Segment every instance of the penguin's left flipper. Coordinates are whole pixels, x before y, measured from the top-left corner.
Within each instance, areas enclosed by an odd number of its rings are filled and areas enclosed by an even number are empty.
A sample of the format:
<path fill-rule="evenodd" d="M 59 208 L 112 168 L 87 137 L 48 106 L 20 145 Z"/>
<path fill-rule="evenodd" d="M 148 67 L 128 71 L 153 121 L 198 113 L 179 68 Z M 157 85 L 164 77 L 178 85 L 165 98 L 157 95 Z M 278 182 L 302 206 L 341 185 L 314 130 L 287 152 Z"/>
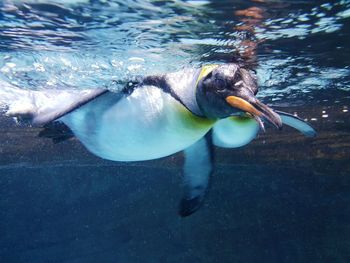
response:
<path fill-rule="evenodd" d="M 71 112 L 94 99 L 108 92 L 109 91 L 104 89 L 78 90 L 49 90 L 35 91 L 23 91 L 18 98 L 8 103 L 8 108 L 6 115 L 10 117 L 15 117 L 18 121 L 38 126 L 43 126 L 58 119 L 64 115 Z"/>
<path fill-rule="evenodd" d="M 108 90 L 102 89 L 96 89 L 94 90 L 84 90 L 76 92 L 58 92 L 56 98 L 53 96 L 56 94 L 49 94 L 49 96 L 54 98 L 51 104 L 41 109 L 34 115 L 32 120 L 32 124 L 36 125 L 40 125 L 42 126 L 56 120 L 65 115 L 69 113 L 100 96 L 109 92 Z"/>
<path fill-rule="evenodd" d="M 282 123 L 291 127 L 295 128 L 307 137 L 314 137 L 318 134 L 317 133 L 313 127 L 303 120 L 298 117 L 291 114 L 276 110 L 275 112 L 279 114 L 282 120 Z"/>
<path fill-rule="evenodd" d="M 184 168 L 184 194 L 180 203 L 179 208 L 179 215 L 183 217 L 188 216 L 192 214 L 200 208 L 203 202 L 208 186 L 209 182 L 209 178 L 212 172 L 213 168 L 213 147 L 211 141 L 211 134 L 209 133 L 204 137 L 191 146 L 184 150 L 185 159 Z"/>

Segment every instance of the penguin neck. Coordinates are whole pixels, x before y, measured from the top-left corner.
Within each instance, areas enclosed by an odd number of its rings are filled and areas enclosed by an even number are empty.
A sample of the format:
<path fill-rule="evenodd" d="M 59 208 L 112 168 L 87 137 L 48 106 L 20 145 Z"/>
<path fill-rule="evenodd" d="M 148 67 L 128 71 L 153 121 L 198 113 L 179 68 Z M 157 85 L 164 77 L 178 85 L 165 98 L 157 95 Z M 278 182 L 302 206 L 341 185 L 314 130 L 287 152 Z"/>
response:
<path fill-rule="evenodd" d="M 196 84 L 198 77 L 200 74 L 201 69 L 189 68 L 190 69 L 185 69 L 177 72 L 166 74 L 164 77 L 169 86 L 173 97 L 186 107 L 190 112 L 199 117 L 205 117 L 205 116 L 200 109 L 196 100 Z"/>
<path fill-rule="evenodd" d="M 174 97 L 178 100 L 191 112 L 196 115 L 200 117 L 206 117 L 206 114 L 202 110 L 198 103 L 197 98 L 197 86 L 199 81 L 206 76 L 213 70 L 218 66 L 216 65 L 206 65 L 202 67 L 194 69 L 185 69 L 181 71 L 165 75 L 164 77 L 166 81 L 169 85 L 171 91 Z"/>

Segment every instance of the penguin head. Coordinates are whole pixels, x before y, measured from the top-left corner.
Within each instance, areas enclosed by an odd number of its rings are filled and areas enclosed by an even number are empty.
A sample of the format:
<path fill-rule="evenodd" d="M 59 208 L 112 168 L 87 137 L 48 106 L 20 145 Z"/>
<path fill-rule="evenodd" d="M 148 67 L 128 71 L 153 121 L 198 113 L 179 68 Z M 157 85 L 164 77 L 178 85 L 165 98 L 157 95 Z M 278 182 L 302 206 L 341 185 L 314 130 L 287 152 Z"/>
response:
<path fill-rule="evenodd" d="M 276 127 L 280 128 L 282 124 L 281 118 L 270 108 L 266 105 L 260 102 L 255 96 L 258 91 L 257 81 L 253 72 L 241 67 L 237 64 L 232 64 L 219 65 L 211 71 L 205 76 L 198 81 L 196 93 L 196 98 L 199 106 L 205 116 L 209 118 L 225 118 L 229 116 L 242 115 L 247 113 L 251 115 L 262 125 L 261 118 L 265 119 Z"/>

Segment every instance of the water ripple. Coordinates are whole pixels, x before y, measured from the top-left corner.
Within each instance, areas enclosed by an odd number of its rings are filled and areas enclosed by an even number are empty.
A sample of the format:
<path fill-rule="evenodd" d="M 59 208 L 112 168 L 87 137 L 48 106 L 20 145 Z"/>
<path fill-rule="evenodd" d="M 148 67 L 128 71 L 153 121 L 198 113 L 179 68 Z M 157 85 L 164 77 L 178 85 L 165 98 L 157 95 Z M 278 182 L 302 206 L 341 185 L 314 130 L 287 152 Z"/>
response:
<path fill-rule="evenodd" d="M 169 72 L 191 65 L 199 65 L 203 63 L 220 63 L 233 61 L 238 56 L 248 61 L 255 60 L 258 65 L 258 73 L 262 90 L 260 95 L 271 101 L 288 101 L 295 98 L 304 98 L 308 101 L 312 101 L 316 90 L 332 89 L 349 92 L 349 66 L 350 57 L 349 32 L 350 2 L 345 0 L 337 1 L 226 1 L 165 1 L 161 0 L 143 1 L 67 0 L 63 1 L 27 0 L 4 0 L 0 4 L 0 79 L 22 88 L 37 89 L 54 87 L 71 88 L 92 88 L 96 87 L 118 88 L 118 83 L 133 76 Z"/>

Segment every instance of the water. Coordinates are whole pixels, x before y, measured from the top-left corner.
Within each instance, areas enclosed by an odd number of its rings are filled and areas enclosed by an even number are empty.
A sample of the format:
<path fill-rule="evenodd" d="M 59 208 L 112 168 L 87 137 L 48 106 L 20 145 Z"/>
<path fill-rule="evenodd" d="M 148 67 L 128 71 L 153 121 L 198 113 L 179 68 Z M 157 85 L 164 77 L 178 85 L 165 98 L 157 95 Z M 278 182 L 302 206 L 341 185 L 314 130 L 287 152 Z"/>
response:
<path fill-rule="evenodd" d="M 9 84 L 24 89 L 68 88 L 72 89 L 95 88 L 119 89 L 122 82 L 138 75 L 160 74 L 202 64 L 231 62 L 239 57 L 256 65 L 260 86 L 259 98 L 274 108 L 297 114 L 306 119 L 318 130 L 318 138 L 306 139 L 287 127 L 281 132 L 269 129 L 251 144 L 241 149 L 216 149 L 216 168 L 205 204 L 197 213 L 186 219 L 179 218 L 176 213 L 181 191 L 181 154 L 159 160 L 136 163 L 119 163 L 105 161 L 92 156 L 75 140 L 56 144 L 36 136 L 38 129 L 18 126 L 10 119 L 1 116 L 0 137 L 0 262 L 350 262 L 350 165 L 350 125 L 348 112 L 350 97 L 350 1 L 115 1 L 43 1 L 4 1 L 0 2 L 0 95 Z"/>

